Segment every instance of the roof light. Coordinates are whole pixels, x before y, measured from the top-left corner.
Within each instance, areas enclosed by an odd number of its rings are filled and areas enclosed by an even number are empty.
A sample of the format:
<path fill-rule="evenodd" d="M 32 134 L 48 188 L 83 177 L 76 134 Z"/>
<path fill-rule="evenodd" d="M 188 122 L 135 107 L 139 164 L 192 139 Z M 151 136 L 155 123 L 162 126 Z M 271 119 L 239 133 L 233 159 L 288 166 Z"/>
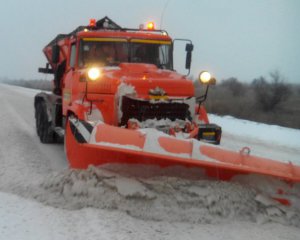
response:
<path fill-rule="evenodd" d="M 90 19 L 89 26 L 90 27 L 96 27 L 96 19 Z"/>
<path fill-rule="evenodd" d="M 154 22 L 148 22 L 146 26 L 147 28 L 147 30 L 154 30 L 155 28 Z"/>

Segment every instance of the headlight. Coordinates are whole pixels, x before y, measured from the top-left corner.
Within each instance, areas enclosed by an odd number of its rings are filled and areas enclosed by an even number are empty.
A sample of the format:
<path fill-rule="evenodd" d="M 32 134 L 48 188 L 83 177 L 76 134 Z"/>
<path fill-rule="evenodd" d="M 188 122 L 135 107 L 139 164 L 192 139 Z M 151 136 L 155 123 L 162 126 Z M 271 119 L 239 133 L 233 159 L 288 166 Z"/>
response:
<path fill-rule="evenodd" d="M 99 68 L 94 67 L 88 70 L 88 78 L 93 81 L 97 80 L 101 75 L 101 73 Z"/>
<path fill-rule="evenodd" d="M 208 84 L 212 78 L 211 74 L 210 73 L 206 71 L 202 71 L 199 76 L 199 78 L 200 82 L 204 84 Z"/>

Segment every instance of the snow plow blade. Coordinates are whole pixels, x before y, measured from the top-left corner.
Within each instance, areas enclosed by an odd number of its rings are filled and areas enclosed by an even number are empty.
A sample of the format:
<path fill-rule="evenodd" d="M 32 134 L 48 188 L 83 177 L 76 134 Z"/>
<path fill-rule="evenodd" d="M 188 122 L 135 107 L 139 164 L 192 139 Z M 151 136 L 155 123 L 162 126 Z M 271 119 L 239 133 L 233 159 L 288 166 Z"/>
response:
<path fill-rule="evenodd" d="M 204 143 L 194 139 L 179 139 L 168 135 L 153 129 L 130 130 L 112 126 L 99 122 L 96 126 L 92 127 L 83 121 L 73 119 L 69 119 L 66 128 L 66 153 L 71 168 L 85 169 L 90 165 L 99 165 L 109 163 L 140 164 L 151 164 L 166 167 L 174 165 L 180 165 L 188 167 L 198 167 L 204 169 L 207 176 L 216 178 L 222 180 L 230 180 L 233 176 L 241 174 L 258 174 L 270 176 L 292 183 L 296 183 L 300 182 L 300 167 L 293 164 L 252 156 L 245 151 L 238 153 Z"/>

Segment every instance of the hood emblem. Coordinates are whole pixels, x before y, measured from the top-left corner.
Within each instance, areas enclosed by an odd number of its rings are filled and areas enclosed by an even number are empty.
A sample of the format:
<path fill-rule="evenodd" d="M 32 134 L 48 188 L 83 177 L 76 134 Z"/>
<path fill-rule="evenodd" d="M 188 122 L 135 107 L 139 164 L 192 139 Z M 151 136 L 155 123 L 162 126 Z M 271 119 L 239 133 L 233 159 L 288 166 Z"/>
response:
<path fill-rule="evenodd" d="M 150 89 L 149 91 L 149 95 L 156 96 L 166 96 L 167 94 L 165 90 L 159 87 L 154 88 L 156 89 Z"/>

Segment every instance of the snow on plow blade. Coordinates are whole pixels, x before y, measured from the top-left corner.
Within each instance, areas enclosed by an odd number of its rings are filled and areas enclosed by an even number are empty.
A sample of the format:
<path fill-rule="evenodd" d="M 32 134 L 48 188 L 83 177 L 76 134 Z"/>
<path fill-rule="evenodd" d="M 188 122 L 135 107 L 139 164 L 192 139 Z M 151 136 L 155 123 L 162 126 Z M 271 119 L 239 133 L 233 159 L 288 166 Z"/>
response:
<path fill-rule="evenodd" d="M 180 165 L 190 167 L 199 167 L 205 170 L 206 175 L 212 177 L 222 180 L 229 180 L 234 176 L 238 174 L 246 174 L 253 173 L 271 176 L 293 183 L 300 182 L 300 166 L 259 157 L 252 156 L 244 152 L 238 153 L 203 143 L 194 139 L 178 139 L 153 129 L 130 130 L 112 126 L 100 122 L 94 127 L 88 126 L 82 121 L 71 119 L 67 122 L 66 133 L 66 152 L 71 168 L 85 169 L 90 165 L 99 165 L 109 163 L 144 164 L 150 164 L 159 165 L 163 167 L 174 165 Z"/>

